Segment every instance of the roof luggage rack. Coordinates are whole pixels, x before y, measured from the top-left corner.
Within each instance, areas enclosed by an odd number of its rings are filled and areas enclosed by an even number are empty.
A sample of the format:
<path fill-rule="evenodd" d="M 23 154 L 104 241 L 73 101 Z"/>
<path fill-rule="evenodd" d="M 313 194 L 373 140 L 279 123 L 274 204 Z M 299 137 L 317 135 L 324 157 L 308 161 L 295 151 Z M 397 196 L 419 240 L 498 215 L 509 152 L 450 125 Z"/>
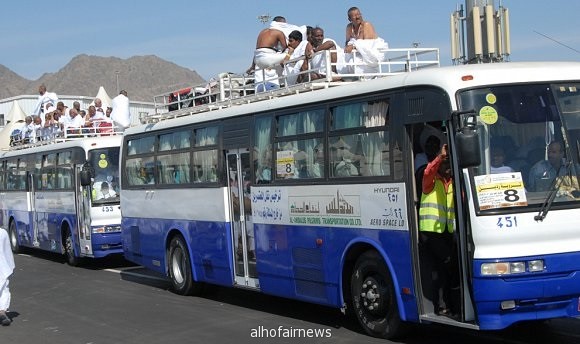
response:
<path fill-rule="evenodd" d="M 304 82 L 292 84 L 287 76 L 283 76 L 272 79 L 262 78 L 262 82 L 255 82 L 254 76 L 234 73 L 220 73 L 216 79 L 212 78 L 209 82 L 179 89 L 171 92 L 154 96 L 155 112 L 139 118 L 142 124 L 151 123 L 239 105 L 251 103 L 281 97 L 378 78 L 416 71 L 421 69 L 440 66 L 438 48 L 401 48 L 399 49 L 378 49 L 379 62 L 370 64 L 364 61 L 361 54 L 355 51 L 351 61 L 342 63 L 344 72 L 337 74 L 332 74 L 332 68 L 336 67 L 339 63 L 331 63 L 331 53 L 336 52 L 327 50 L 318 52 L 313 56 L 321 55 L 325 69 L 324 77 L 315 80 L 311 77 L 313 72 L 319 73 L 320 69 L 310 69 L 298 72 Z M 259 85 L 265 88 L 266 82 L 273 82 L 281 87 L 261 92 L 255 92 Z M 302 60 L 301 57 L 284 62 L 284 67 Z M 264 72 L 257 69 L 256 73 Z M 340 81 L 335 80 L 340 77 Z"/>

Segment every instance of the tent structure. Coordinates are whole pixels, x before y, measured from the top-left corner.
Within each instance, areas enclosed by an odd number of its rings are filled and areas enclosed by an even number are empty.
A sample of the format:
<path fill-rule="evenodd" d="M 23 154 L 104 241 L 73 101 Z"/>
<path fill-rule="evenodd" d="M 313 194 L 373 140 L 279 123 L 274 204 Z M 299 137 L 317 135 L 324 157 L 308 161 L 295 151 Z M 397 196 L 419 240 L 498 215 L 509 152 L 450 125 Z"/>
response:
<path fill-rule="evenodd" d="M 27 116 L 21 108 L 19 104 L 16 100 L 14 100 L 11 109 L 6 116 L 5 119 L 7 122 L 11 122 L 24 121 L 26 116 Z"/>
<path fill-rule="evenodd" d="M 25 123 L 24 120 L 18 120 L 20 121 L 12 122 L 8 123 L 0 132 L 0 150 L 5 150 L 9 148 L 10 146 L 10 136 L 14 129 L 19 129 L 23 127 Z"/>
<path fill-rule="evenodd" d="M 0 132 L 0 149 L 5 149 L 9 148 L 10 144 L 10 135 L 14 129 L 23 127 L 24 125 L 26 115 L 16 100 L 14 100 L 11 110 L 8 113 L 5 118 L 7 122 L 5 126 Z"/>
<path fill-rule="evenodd" d="M 101 99 L 103 107 L 105 108 L 108 107 L 112 107 L 112 100 L 107 93 L 103 86 L 100 86 L 96 96 L 94 97 Z M 94 99 L 90 104 L 90 105 L 94 105 Z"/>

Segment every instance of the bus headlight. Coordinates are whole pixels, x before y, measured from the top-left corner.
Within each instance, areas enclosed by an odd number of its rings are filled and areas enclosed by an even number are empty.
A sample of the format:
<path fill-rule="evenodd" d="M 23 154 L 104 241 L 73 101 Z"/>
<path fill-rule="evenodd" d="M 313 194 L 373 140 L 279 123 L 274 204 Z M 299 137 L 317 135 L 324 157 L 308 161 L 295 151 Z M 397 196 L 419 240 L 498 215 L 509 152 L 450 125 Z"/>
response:
<path fill-rule="evenodd" d="M 540 272 L 545 270 L 544 261 L 542 260 L 532 260 L 530 261 L 502 262 L 489 263 L 485 263 L 481 265 L 481 273 L 483 276 L 504 275 L 510 275 L 523 273 L 528 272 Z"/>
<path fill-rule="evenodd" d="M 533 260 L 528 262 L 528 270 L 531 272 L 540 272 L 544 270 L 544 261 L 542 260 Z"/>
<path fill-rule="evenodd" d="M 120 232 L 121 230 L 121 226 L 119 225 L 115 225 L 111 226 L 102 226 L 92 227 L 92 232 L 95 233 L 103 233 Z"/>

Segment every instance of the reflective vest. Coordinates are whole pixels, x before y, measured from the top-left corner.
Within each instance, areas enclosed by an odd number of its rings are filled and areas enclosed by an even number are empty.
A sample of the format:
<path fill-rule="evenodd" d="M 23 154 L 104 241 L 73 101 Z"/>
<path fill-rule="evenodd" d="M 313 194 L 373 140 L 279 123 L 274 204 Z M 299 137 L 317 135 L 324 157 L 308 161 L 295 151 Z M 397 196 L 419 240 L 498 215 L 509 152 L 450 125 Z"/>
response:
<path fill-rule="evenodd" d="M 454 233 L 454 225 L 455 217 L 453 197 L 453 184 L 449 184 L 447 191 L 446 193 L 443 182 L 439 179 L 435 179 L 435 184 L 433 190 L 428 194 L 423 193 L 421 197 L 419 216 L 419 230 L 425 232 L 430 232 L 443 233 L 447 229 L 450 233 Z"/>

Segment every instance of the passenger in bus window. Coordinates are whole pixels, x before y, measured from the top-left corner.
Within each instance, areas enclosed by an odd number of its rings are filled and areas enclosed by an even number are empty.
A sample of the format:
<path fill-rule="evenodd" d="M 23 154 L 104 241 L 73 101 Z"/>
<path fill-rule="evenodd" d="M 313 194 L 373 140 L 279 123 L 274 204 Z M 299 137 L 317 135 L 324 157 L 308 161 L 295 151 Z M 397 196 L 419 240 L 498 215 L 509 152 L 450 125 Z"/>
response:
<path fill-rule="evenodd" d="M 320 143 L 313 149 L 314 157 L 314 162 L 312 165 L 311 171 L 310 172 L 310 176 L 314 178 L 323 178 L 324 176 L 324 144 Z"/>
<path fill-rule="evenodd" d="M 272 160 L 272 152 L 269 146 L 263 151 L 262 158 L 256 162 L 256 180 L 257 184 L 266 184 L 271 182 L 272 178 L 272 172 L 271 168 Z M 257 156 L 259 155 L 259 151 L 257 147 L 255 150 Z"/>
<path fill-rule="evenodd" d="M 491 152 L 490 170 L 491 174 L 506 173 L 515 172 L 510 166 L 505 165 L 505 150 L 501 147 L 492 147 Z"/>
<path fill-rule="evenodd" d="M 10 305 L 11 297 L 9 286 L 9 276 L 12 275 L 15 266 L 8 235 L 6 230 L 0 228 L 0 323 L 4 326 L 8 326 L 12 321 L 8 315 L 8 310 Z"/>
<path fill-rule="evenodd" d="M 548 146 L 548 160 L 542 160 L 534 164 L 530 170 L 527 189 L 531 191 L 548 191 L 554 179 L 558 176 L 565 176 L 568 172 L 563 163 L 564 152 L 562 143 L 558 141 L 552 141 Z"/>
<path fill-rule="evenodd" d="M 154 184 L 153 174 L 145 167 L 140 167 L 139 172 L 139 176 L 140 183 L 138 184 Z"/>
<path fill-rule="evenodd" d="M 449 315 L 457 312 L 457 304 L 452 296 L 452 292 L 458 284 L 458 275 L 456 257 L 454 253 L 454 234 L 455 216 L 452 177 L 452 172 L 448 156 L 448 145 L 444 144 L 439 155 L 428 164 L 424 172 L 419 215 L 420 242 L 425 250 L 425 255 L 430 260 L 424 264 L 432 263 L 433 267 L 431 271 L 431 298 L 434 313 L 440 315 Z"/>
<path fill-rule="evenodd" d="M 102 182 L 98 188 L 98 191 L 96 185 L 93 191 L 94 191 L 94 195 L 93 200 L 98 200 L 111 198 L 116 197 L 116 195 L 115 191 L 110 188 L 108 183 L 106 182 Z"/>
<path fill-rule="evenodd" d="M 355 155 L 350 151 L 351 147 L 348 143 L 347 144 L 341 136 L 338 141 L 331 145 L 331 148 L 333 152 L 332 157 L 334 169 L 334 177 L 341 177 L 358 176 L 360 172 L 355 164 Z"/>
<path fill-rule="evenodd" d="M 294 154 L 295 167 L 295 171 L 294 178 L 308 178 L 309 176 L 308 170 L 307 167 L 307 154 L 303 151 L 299 151 Z"/>

